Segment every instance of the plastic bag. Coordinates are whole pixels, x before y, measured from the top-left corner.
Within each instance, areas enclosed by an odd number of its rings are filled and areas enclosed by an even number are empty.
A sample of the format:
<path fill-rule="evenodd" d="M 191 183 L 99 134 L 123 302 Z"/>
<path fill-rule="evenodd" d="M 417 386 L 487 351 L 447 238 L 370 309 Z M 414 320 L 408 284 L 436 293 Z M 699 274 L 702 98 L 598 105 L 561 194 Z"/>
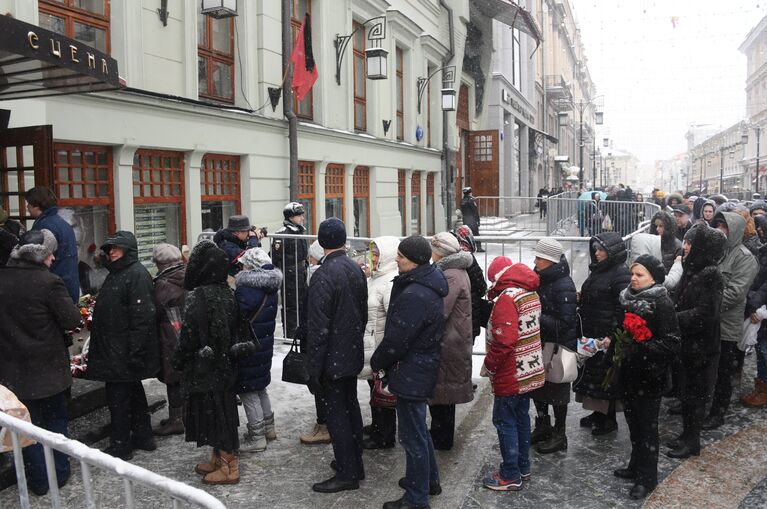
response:
<path fill-rule="evenodd" d="M 606 214 L 602 222 L 602 230 L 605 231 L 612 231 L 613 229 L 613 223 L 609 215 L 610 214 Z"/>

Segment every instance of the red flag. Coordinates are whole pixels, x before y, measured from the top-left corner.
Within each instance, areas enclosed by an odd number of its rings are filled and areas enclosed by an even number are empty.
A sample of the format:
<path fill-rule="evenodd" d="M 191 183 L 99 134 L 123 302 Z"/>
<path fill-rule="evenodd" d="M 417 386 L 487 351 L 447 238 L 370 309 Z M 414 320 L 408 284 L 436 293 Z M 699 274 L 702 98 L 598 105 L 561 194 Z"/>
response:
<path fill-rule="evenodd" d="M 313 56 L 311 38 L 311 22 L 310 15 L 307 13 L 304 21 L 298 33 L 291 56 L 291 60 L 294 65 L 294 71 L 291 85 L 294 90 L 299 101 L 302 101 L 311 89 L 318 78 L 318 71 L 315 64 Z"/>

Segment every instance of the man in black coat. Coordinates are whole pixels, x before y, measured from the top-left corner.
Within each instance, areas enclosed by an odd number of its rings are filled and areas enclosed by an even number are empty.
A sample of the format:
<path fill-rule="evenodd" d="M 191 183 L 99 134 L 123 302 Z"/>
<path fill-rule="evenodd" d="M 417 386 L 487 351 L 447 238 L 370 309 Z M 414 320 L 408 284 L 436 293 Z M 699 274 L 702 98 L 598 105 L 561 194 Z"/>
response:
<path fill-rule="evenodd" d="M 366 278 L 361 268 L 345 254 L 346 231 L 344 223 L 336 218 L 329 218 L 321 223 L 318 230 L 318 240 L 325 253 L 322 264 L 312 277 L 308 292 L 307 348 L 308 352 L 309 389 L 314 394 L 321 394 L 325 409 L 327 424 L 334 450 L 336 475 L 311 487 L 314 491 L 328 493 L 358 489 L 360 480 L 365 477 L 362 459 L 362 420 L 357 394 L 357 376 L 363 368 L 363 337 L 368 318 Z"/>
<path fill-rule="evenodd" d="M 213 241 L 216 245 L 226 253 L 230 260 L 229 271 L 229 275 L 233 277 L 241 270 L 239 259 L 247 249 L 260 246 L 261 231 L 259 229 L 252 227 L 248 217 L 244 215 L 235 215 L 228 218 L 227 228 L 219 230 L 214 236 Z"/>
<path fill-rule="evenodd" d="M 131 459 L 133 449 L 151 450 L 155 449 L 146 397 L 141 380 L 155 376 L 160 370 L 159 342 L 156 336 L 155 307 L 153 303 L 153 285 L 151 275 L 138 260 L 138 248 L 135 236 L 129 231 L 117 231 L 114 236 L 108 238 L 101 248 L 106 254 L 109 273 L 99 293 L 93 314 L 87 374 L 88 379 L 106 381 L 106 395 L 111 417 L 111 444 L 104 452 L 123 459 Z"/>
<path fill-rule="evenodd" d="M 271 256 L 275 266 L 283 272 L 284 277 L 281 291 L 282 301 L 281 313 L 284 333 L 286 338 L 294 338 L 300 322 L 305 320 L 305 312 L 301 308 L 304 304 L 305 295 L 307 287 L 308 247 L 306 239 L 293 239 L 273 238 Z M 306 235 L 305 220 L 305 210 L 303 204 L 296 202 L 290 202 L 283 209 L 283 227 L 275 233 L 281 235 Z"/>
<path fill-rule="evenodd" d="M 406 475 L 398 484 L 407 491 L 401 499 L 384 504 L 384 508 L 428 507 L 428 496 L 440 494 L 439 474 L 431 438 L 426 427 L 426 401 L 433 396 L 440 365 L 441 342 L 445 322 L 443 314 L 444 299 L 448 294 L 448 284 L 441 270 L 430 264 L 431 246 L 422 236 L 411 236 L 401 242 L 398 249 L 397 260 L 400 275 L 394 279 L 383 339 L 371 358 L 371 368 L 375 371 L 385 370 L 389 383 L 388 389 L 397 396 L 397 409 L 399 440 L 406 452 Z"/>
<path fill-rule="evenodd" d="M 69 357 L 64 338 L 64 331 L 73 329 L 80 325 L 79 309 L 74 305 L 62 279 L 49 271 L 57 245 L 56 239 L 48 229 L 28 232 L 21 237 L 20 245 L 13 250 L 7 266 L 0 268 L 0 349 L 0 382 L 15 394 L 28 409 L 33 424 L 53 432 L 67 435 L 68 419 L 67 392 L 72 383 L 69 364 Z M 49 489 L 43 450 L 39 443 L 23 450 L 28 486 L 36 495 L 44 495 Z M 58 485 L 62 487 L 70 476 L 69 457 L 54 450 L 54 461 Z"/>
<path fill-rule="evenodd" d="M 463 194 L 463 198 L 461 202 L 460 208 L 464 224 L 468 225 L 474 236 L 479 236 L 479 227 L 481 219 L 476 200 L 472 195 L 472 187 L 466 187 L 462 189 Z M 477 243 L 477 252 L 484 252 L 479 243 Z"/>

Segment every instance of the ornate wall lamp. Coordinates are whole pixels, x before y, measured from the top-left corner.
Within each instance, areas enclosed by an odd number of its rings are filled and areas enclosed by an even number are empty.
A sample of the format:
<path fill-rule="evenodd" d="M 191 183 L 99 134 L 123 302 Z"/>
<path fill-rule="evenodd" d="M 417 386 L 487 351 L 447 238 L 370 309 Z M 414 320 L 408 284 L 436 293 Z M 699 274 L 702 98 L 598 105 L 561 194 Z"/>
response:
<path fill-rule="evenodd" d="M 202 14 L 208 15 L 214 18 L 219 19 L 233 17 L 237 16 L 237 0 L 202 0 L 202 8 L 201 10 Z"/>
<path fill-rule="evenodd" d="M 367 79 L 378 80 L 387 78 L 387 59 L 388 51 L 379 46 L 386 37 L 386 16 L 374 17 L 357 26 L 351 34 L 343 36 L 337 34 L 334 43 L 336 54 L 336 83 L 340 85 L 340 74 L 343 57 L 349 42 L 357 31 L 368 25 L 367 35 L 367 39 L 376 45 L 365 50 L 366 62 L 366 73 Z"/>
<path fill-rule="evenodd" d="M 456 110 L 457 103 L 456 92 L 452 87 L 455 80 L 455 66 L 447 66 L 436 70 L 426 78 L 420 77 L 417 80 L 418 97 L 417 108 L 418 113 L 421 114 L 421 108 L 422 98 L 425 91 L 431 78 L 441 71 L 444 71 L 443 76 L 443 87 L 441 91 L 442 107 L 442 111 L 452 111 Z"/>

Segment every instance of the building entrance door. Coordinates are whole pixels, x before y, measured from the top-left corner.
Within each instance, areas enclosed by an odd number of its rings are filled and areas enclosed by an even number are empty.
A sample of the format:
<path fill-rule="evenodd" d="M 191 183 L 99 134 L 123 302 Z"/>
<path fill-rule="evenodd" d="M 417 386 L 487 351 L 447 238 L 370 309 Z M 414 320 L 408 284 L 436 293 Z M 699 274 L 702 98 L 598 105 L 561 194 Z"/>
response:
<path fill-rule="evenodd" d="M 475 131 L 468 133 L 468 144 L 466 152 L 467 169 L 466 167 L 466 185 L 472 187 L 473 196 L 499 197 L 499 183 L 498 144 L 499 138 L 497 130 L 488 130 L 486 131 Z M 498 198 L 491 199 L 479 199 L 478 204 L 481 216 L 498 216 Z"/>

